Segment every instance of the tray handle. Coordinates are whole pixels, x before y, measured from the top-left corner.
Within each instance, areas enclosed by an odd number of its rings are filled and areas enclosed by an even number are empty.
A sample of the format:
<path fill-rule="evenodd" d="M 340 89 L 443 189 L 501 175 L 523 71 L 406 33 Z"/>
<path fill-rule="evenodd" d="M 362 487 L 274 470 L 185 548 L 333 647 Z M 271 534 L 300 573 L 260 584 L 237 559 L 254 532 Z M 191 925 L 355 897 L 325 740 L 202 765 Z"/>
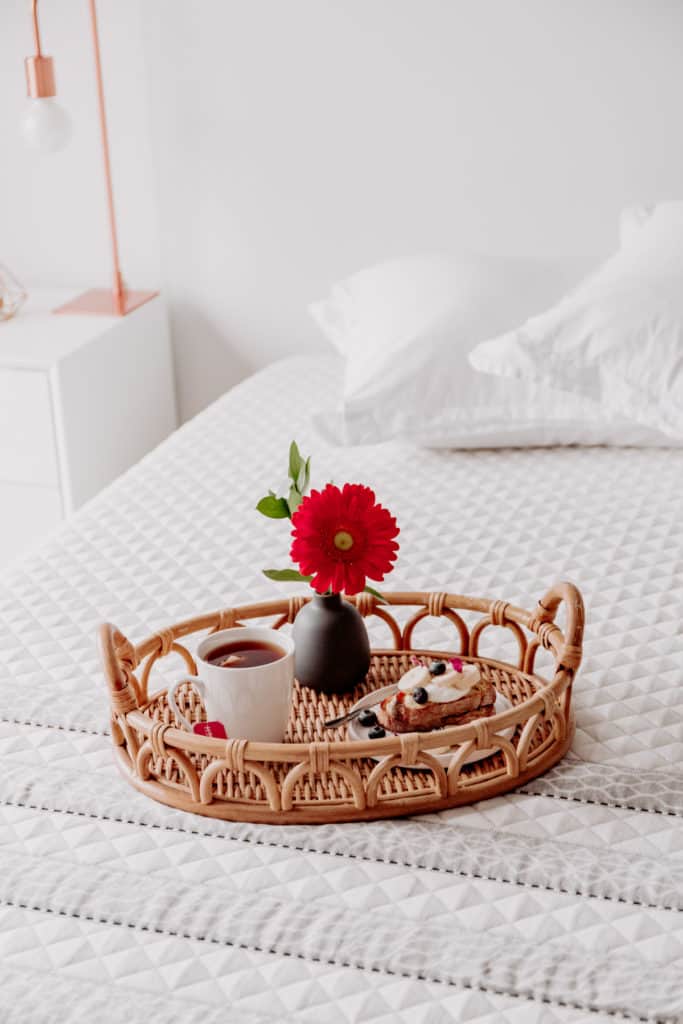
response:
<path fill-rule="evenodd" d="M 109 623 L 103 623 L 98 630 L 98 645 L 106 682 L 109 688 L 113 716 L 125 715 L 130 711 L 139 708 L 139 688 L 133 671 L 135 664 L 135 652 L 133 646 L 117 627 Z"/>
<path fill-rule="evenodd" d="M 584 603 L 580 592 L 576 586 L 570 582 L 565 581 L 557 583 L 547 591 L 538 603 L 536 610 L 530 615 L 529 628 L 538 635 L 544 646 L 551 647 L 557 659 L 556 670 L 563 669 L 573 674 L 578 670 L 582 659 L 583 647 L 583 635 L 585 619 Z M 554 620 L 561 602 L 566 603 L 566 624 L 564 636 Z M 548 624 L 551 628 L 543 630 Z"/>

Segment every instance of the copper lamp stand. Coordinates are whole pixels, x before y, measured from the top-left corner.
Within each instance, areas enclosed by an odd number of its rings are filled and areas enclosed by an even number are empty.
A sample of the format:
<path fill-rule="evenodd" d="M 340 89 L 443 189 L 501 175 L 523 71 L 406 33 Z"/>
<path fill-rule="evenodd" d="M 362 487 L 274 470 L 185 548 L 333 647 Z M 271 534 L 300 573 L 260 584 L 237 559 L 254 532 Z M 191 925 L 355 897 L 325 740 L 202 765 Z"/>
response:
<path fill-rule="evenodd" d="M 107 208 L 113 267 L 112 289 L 92 289 L 53 311 L 60 314 L 97 314 L 123 316 L 155 297 L 159 292 L 153 291 L 130 290 L 124 287 L 120 266 L 105 106 L 101 59 L 95 0 L 88 0 L 89 5 L 92 41 L 94 54 L 98 101 L 98 109 L 106 191 Z M 31 0 L 35 54 L 26 60 L 27 87 L 29 96 L 34 99 L 47 98 L 56 95 L 56 91 L 52 58 L 42 55 L 37 8 L 37 0 Z"/>

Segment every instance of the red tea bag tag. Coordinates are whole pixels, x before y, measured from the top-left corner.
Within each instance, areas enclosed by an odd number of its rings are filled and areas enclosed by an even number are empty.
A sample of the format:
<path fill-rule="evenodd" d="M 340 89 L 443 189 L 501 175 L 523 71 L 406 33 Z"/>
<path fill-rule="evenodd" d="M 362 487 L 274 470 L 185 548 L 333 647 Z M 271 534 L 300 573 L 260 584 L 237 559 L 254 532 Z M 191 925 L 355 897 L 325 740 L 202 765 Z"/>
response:
<path fill-rule="evenodd" d="M 193 733 L 203 736 L 214 738 L 227 739 L 227 733 L 222 723 L 218 721 L 212 721 L 210 722 L 204 722 L 194 723 L 193 728 Z"/>

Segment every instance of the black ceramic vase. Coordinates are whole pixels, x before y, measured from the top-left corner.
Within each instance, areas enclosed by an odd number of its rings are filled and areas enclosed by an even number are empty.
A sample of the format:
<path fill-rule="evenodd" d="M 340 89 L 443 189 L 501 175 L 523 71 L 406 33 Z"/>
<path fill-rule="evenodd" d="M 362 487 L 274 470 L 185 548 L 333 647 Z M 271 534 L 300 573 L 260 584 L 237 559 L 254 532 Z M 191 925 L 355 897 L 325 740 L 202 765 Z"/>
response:
<path fill-rule="evenodd" d="M 363 619 L 354 606 L 343 599 L 340 594 L 316 595 L 301 610 L 296 617 L 293 626 L 293 637 L 295 645 L 295 674 L 300 683 L 321 692 L 339 694 L 349 692 L 365 677 L 370 665 L 370 643 Z"/>

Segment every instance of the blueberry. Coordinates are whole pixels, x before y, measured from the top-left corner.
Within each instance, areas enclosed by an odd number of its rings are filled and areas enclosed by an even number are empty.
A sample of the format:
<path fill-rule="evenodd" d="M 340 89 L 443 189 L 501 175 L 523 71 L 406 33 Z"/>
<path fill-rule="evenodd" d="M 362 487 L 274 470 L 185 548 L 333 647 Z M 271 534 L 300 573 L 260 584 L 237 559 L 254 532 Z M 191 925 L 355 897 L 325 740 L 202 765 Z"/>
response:
<path fill-rule="evenodd" d="M 385 729 L 378 725 L 372 728 L 368 734 L 368 738 L 372 739 L 376 739 L 383 738 L 386 734 Z"/>
<path fill-rule="evenodd" d="M 412 696 L 415 702 L 420 705 L 424 704 L 429 700 L 427 690 L 423 687 L 416 687 L 412 692 Z"/>
<path fill-rule="evenodd" d="M 429 667 L 429 671 L 432 676 L 437 676 L 445 673 L 447 668 L 446 662 L 442 660 L 432 662 Z"/>
<path fill-rule="evenodd" d="M 361 726 L 369 728 L 377 724 L 377 718 L 375 713 L 371 708 L 366 708 L 361 711 L 358 717 L 358 721 Z"/>

